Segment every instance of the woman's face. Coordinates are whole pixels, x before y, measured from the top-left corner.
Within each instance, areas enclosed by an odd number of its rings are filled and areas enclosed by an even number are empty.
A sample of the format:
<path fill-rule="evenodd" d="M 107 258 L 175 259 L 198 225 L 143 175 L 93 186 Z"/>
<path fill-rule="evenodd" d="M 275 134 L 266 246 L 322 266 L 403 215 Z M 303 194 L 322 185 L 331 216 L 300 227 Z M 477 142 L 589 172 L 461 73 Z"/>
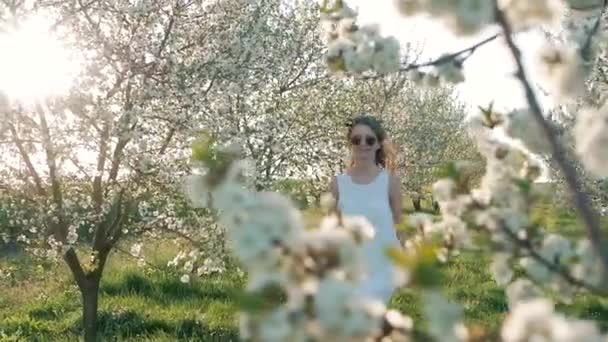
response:
<path fill-rule="evenodd" d="M 360 124 L 353 127 L 350 137 L 350 141 L 352 153 L 354 159 L 363 161 L 364 160 L 375 161 L 376 151 L 381 147 L 377 137 L 373 131 L 368 125 Z"/>

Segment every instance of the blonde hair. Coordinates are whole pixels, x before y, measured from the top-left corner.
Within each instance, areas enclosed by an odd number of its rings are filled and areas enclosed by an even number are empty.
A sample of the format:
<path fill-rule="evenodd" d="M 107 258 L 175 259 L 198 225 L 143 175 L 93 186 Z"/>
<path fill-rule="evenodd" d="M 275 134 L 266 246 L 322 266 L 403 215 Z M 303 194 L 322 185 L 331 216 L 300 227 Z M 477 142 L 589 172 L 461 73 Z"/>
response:
<path fill-rule="evenodd" d="M 347 139 L 350 139 L 354 127 L 358 125 L 364 125 L 369 127 L 374 133 L 380 144 L 380 147 L 376 153 L 375 159 L 376 165 L 392 172 L 396 171 L 397 163 L 397 155 L 395 146 L 390 141 L 384 128 L 383 128 L 380 120 L 370 115 L 366 115 L 362 114 L 351 119 L 347 125 L 348 129 L 347 134 Z M 350 166 L 354 165 L 354 160 L 350 160 Z"/>

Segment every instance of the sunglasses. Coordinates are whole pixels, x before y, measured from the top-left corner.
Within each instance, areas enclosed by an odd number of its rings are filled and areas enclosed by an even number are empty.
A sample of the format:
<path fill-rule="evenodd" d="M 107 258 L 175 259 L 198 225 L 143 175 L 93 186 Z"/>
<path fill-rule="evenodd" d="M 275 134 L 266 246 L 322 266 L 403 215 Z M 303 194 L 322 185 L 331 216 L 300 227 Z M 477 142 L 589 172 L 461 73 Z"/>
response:
<path fill-rule="evenodd" d="M 376 143 L 377 139 L 376 137 L 367 135 L 366 135 L 364 140 L 362 136 L 356 135 L 352 137 L 351 138 L 351 144 L 357 146 L 361 145 L 364 141 L 367 146 L 372 146 Z"/>

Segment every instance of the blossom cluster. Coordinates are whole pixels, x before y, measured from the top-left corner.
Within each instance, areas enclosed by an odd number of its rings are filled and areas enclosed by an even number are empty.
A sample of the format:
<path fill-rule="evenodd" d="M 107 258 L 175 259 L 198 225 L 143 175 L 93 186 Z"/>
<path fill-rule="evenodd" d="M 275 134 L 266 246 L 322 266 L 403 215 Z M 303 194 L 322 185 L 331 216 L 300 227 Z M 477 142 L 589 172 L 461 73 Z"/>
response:
<path fill-rule="evenodd" d="M 359 26 L 356 22 L 356 13 L 342 1 L 337 1 L 333 6 L 329 6 L 326 0 L 321 15 L 321 22 L 324 29 L 329 46 L 326 56 L 326 62 L 330 70 L 337 72 L 348 72 L 357 74 L 372 70 L 379 74 L 385 74 L 397 71 L 400 66 L 400 45 L 397 39 L 393 37 L 383 37 L 380 33 L 378 27 L 373 25 Z"/>
<path fill-rule="evenodd" d="M 243 164 L 230 158 L 219 158 L 222 162 L 218 163 L 205 174 L 193 174 L 188 181 L 193 202 L 211 204 L 219 213 L 219 221 L 225 228 L 231 250 L 248 275 L 247 296 L 256 305 L 250 305 L 241 316 L 241 338 L 245 340 L 281 341 L 327 340 L 332 339 L 355 341 L 364 341 L 370 338 L 383 338 L 387 341 L 406 341 L 412 329 L 412 320 L 396 311 L 387 309 L 382 301 L 369 295 L 364 295 L 360 285 L 365 278 L 367 269 L 360 244 L 373 237 L 374 229 L 365 219 L 352 217 L 327 216 L 316 229 L 305 229 L 300 214 L 284 196 L 271 192 L 257 192 L 247 189 L 242 183 Z M 211 201 L 201 201 L 202 197 L 210 197 Z"/>

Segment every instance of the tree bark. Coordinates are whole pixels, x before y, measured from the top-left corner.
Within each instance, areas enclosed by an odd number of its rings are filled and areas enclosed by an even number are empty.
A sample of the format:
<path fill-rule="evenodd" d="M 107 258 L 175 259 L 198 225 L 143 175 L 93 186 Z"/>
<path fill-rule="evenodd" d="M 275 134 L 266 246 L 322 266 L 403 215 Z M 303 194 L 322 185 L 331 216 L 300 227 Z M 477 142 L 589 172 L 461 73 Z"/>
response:
<path fill-rule="evenodd" d="M 74 249 L 69 249 L 64 256 L 64 258 L 72 272 L 81 294 L 82 304 L 82 326 L 85 342 L 95 342 L 99 340 L 97 335 L 98 319 L 98 306 L 100 283 L 107 259 L 109 253 L 109 249 L 103 249 L 97 252 L 96 269 L 90 272 L 85 272 Z"/>
<path fill-rule="evenodd" d="M 85 281 L 85 287 L 81 289 L 83 308 L 83 315 L 82 319 L 84 332 L 84 342 L 97 342 L 98 308 L 98 304 L 100 281 L 100 277 L 95 276 L 90 278 Z"/>
<path fill-rule="evenodd" d="M 412 203 L 415 211 L 420 211 L 421 209 L 421 201 L 420 197 L 416 197 L 412 198 Z"/>
<path fill-rule="evenodd" d="M 440 210 L 439 203 L 433 200 L 433 210 L 437 213 L 439 213 Z"/>

